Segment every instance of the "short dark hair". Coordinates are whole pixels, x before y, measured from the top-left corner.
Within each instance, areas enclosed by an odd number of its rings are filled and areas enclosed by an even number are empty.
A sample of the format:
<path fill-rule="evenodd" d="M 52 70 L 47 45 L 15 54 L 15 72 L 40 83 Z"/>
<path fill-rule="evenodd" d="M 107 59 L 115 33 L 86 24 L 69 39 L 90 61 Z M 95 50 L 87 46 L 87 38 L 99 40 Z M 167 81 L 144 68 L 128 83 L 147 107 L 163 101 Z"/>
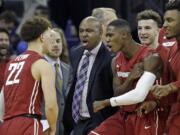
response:
<path fill-rule="evenodd" d="M 6 33 L 9 37 L 9 32 L 4 28 L 0 28 L 0 33 Z"/>
<path fill-rule="evenodd" d="M 150 9 L 149 10 L 145 10 L 141 12 L 138 13 L 136 19 L 137 21 L 144 20 L 152 19 L 153 20 L 156 22 L 159 28 L 162 26 L 162 20 L 160 15 L 158 15 L 160 14 Z"/>
<path fill-rule="evenodd" d="M 110 27 L 108 26 L 113 26 L 117 28 L 119 28 L 122 29 L 120 28 L 126 29 L 127 32 L 131 33 L 131 30 L 130 25 L 126 20 L 122 19 L 118 19 L 113 21 L 107 26 Z"/>
<path fill-rule="evenodd" d="M 35 16 L 31 18 L 27 20 L 26 20 L 21 29 L 20 34 L 23 40 L 24 40 L 28 42 L 32 41 L 36 39 L 44 32 L 50 27 L 51 27 L 51 25 L 50 21 L 45 18 L 41 17 L 38 16 L 38 17 Z"/>
<path fill-rule="evenodd" d="M 169 1 L 166 5 L 166 9 L 165 7 L 166 10 L 171 10 L 175 9 L 179 11 L 180 11 L 180 0 L 173 0 Z"/>
<path fill-rule="evenodd" d="M 8 10 L 5 11 L 0 14 L 0 20 L 5 20 L 6 23 L 10 23 L 13 22 L 16 26 L 18 23 L 18 19 L 15 13 L 15 12 Z"/>

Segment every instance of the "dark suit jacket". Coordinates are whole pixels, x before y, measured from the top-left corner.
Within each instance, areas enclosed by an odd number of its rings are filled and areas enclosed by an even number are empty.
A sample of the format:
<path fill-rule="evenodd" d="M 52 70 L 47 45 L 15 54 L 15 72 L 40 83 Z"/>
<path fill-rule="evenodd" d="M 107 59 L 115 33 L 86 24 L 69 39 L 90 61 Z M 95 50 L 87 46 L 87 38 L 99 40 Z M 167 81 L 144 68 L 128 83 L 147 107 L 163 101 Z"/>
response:
<path fill-rule="evenodd" d="M 110 107 L 103 109 L 101 112 L 97 113 L 93 113 L 93 102 L 96 100 L 100 100 L 109 98 L 113 96 L 112 79 L 111 60 L 112 58 L 110 53 L 103 44 L 102 44 L 99 50 L 93 65 L 90 75 L 88 89 L 87 99 L 87 104 L 89 111 L 91 117 L 87 125 L 86 125 L 83 130 L 85 134 L 86 133 L 91 130 L 93 129 L 109 116 L 113 114 L 116 111 Z M 84 51 L 84 47 L 79 47 L 74 49 L 71 53 L 71 61 L 73 71 L 73 75 L 72 84 L 70 88 L 68 96 L 67 96 L 65 108 L 63 120 L 66 131 L 68 135 L 73 128 L 75 124 L 72 117 L 72 104 L 75 87 L 76 81 L 76 76 L 78 65 L 80 61 Z"/>

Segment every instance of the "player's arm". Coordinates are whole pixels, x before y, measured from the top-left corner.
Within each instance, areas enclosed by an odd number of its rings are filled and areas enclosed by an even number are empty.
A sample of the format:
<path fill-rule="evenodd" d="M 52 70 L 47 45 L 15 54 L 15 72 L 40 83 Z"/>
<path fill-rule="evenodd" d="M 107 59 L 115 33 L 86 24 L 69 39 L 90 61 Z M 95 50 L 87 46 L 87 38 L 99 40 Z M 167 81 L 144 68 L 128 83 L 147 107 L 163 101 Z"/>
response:
<path fill-rule="evenodd" d="M 129 105 L 138 103 L 144 101 L 150 89 L 154 83 L 156 78 L 156 75 L 159 70 L 159 66 L 161 65 L 161 60 L 159 56 L 157 55 L 152 55 L 150 56 L 144 60 L 143 64 L 144 68 L 144 72 L 143 74 L 138 81 L 136 85 L 135 89 L 132 90 L 122 95 L 101 101 L 96 101 L 94 104 L 94 111 L 96 112 L 103 108 L 107 106 L 114 106 Z"/>
<path fill-rule="evenodd" d="M 55 86 L 55 77 L 53 71 L 52 66 L 44 60 L 42 59 L 35 62 L 32 67 L 32 71 L 33 77 L 37 80 L 41 80 L 41 83 L 44 96 L 45 106 L 45 111 L 46 117 L 48 121 L 50 128 L 49 130 L 50 134 L 50 135 L 54 135 L 56 131 L 56 125 L 58 113 L 58 109 L 57 102 Z"/>
<path fill-rule="evenodd" d="M 110 101 L 111 106 L 129 105 L 132 104 L 138 103 L 144 101 L 144 100 L 149 92 L 151 87 L 152 87 L 154 83 L 157 76 L 159 76 L 159 72 L 161 71 L 162 67 L 162 63 L 161 59 L 158 54 L 152 54 L 148 56 L 148 57 L 144 59 L 143 64 L 144 72 L 143 74 L 138 81 L 136 85 L 135 89 L 132 90 L 127 93 L 124 94 L 120 96 L 111 98 Z"/>

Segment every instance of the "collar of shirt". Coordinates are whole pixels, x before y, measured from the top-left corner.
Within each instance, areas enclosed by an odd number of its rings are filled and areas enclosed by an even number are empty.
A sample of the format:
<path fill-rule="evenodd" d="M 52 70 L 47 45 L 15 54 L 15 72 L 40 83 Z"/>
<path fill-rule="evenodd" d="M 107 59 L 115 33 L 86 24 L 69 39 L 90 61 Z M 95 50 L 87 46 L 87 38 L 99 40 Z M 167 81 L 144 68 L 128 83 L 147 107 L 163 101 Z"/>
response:
<path fill-rule="evenodd" d="M 49 56 L 46 55 L 44 56 L 45 58 L 48 62 L 48 63 L 52 65 L 53 67 L 54 73 L 55 71 L 55 69 L 54 64 L 57 63 L 58 63 L 60 67 L 59 70 L 60 74 L 60 78 L 64 79 L 63 78 L 63 75 L 61 67 L 60 63 L 61 64 L 59 57 L 56 61 L 49 57 Z"/>
<path fill-rule="evenodd" d="M 44 56 L 45 58 L 48 62 L 49 63 L 52 65 L 55 65 L 53 64 L 58 63 L 60 66 L 60 62 L 61 63 L 59 58 L 56 60 L 53 59 L 46 55 Z"/>

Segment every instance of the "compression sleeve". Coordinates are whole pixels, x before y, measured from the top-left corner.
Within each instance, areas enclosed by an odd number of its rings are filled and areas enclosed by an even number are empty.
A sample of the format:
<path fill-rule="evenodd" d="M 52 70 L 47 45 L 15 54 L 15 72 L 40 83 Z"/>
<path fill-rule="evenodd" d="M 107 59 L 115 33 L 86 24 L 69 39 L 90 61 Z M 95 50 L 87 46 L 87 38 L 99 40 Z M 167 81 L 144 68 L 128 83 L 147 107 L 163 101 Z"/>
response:
<path fill-rule="evenodd" d="M 155 81 L 156 77 L 153 73 L 145 71 L 144 72 L 142 76 L 141 76 L 136 85 L 136 88 L 122 95 L 115 97 L 110 98 L 110 102 L 111 106 L 117 106 L 126 105 L 130 105 L 142 102 L 143 101 L 144 101 Z"/>
<path fill-rule="evenodd" d="M 3 121 L 4 111 L 4 94 L 3 90 L 4 92 L 3 87 L 0 93 L 0 121 Z"/>

